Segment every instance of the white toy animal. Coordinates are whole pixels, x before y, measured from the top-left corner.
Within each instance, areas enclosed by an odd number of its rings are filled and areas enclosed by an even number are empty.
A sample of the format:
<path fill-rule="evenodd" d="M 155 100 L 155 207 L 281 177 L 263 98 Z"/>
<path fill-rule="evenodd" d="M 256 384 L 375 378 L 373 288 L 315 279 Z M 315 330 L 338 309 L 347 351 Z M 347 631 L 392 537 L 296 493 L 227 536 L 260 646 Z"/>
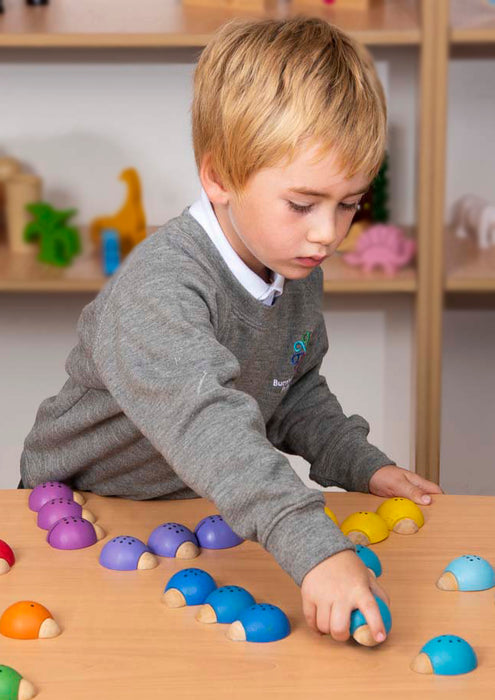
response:
<path fill-rule="evenodd" d="M 483 198 L 472 194 L 466 194 L 456 201 L 453 208 L 453 218 L 452 222 L 457 238 L 466 238 L 471 235 L 477 241 L 480 249 L 486 249 L 495 244 L 495 204 L 490 202 Z"/>

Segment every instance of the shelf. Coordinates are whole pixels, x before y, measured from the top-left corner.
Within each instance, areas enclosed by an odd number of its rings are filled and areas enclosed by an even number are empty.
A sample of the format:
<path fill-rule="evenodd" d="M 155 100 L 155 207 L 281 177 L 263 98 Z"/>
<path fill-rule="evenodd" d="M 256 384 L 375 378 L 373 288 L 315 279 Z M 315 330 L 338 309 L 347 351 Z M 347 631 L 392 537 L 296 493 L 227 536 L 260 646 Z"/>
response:
<path fill-rule="evenodd" d="M 445 249 L 446 269 L 445 290 L 449 292 L 469 292 L 473 293 L 486 292 L 495 292 L 495 245 L 486 250 L 480 250 L 475 242 L 471 239 L 458 239 L 448 228 L 446 232 Z"/>
<path fill-rule="evenodd" d="M 489 5 L 487 0 L 451 0 L 450 29 L 450 38 L 452 43 L 458 44 L 495 43 L 495 5 Z"/>
<path fill-rule="evenodd" d="M 30 7 L 18 0 L 4 0 L 5 12 L 0 18 L 0 47 L 32 47 L 105 48 L 128 47 L 140 48 L 204 46 L 214 31 L 227 20 L 237 16 L 256 18 L 283 18 L 305 13 L 320 17 L 338 25 L 368 45 L 388 45 L 419 44 L 421 40 L 418 0 L 376 0 L 376 5 L 367 12 L 352 10 L 339 10 L 314 2 L 307 4 L 302 0 L 266 0 L 266 10 L 251 12 L 211 7 L 203 8 L 185 6 L 178 0 L 59 0 L 44 7 Z"/>
<path fill-rule="evenodd" d="M 62 268 L 40 263 L 36 260 L 37 246 L 33 246 L 33 252 L 12 254 L 5 245 L 0 246 L 0 292 L 55 292 L 68 293 L 72 292 L 97 293 L 104 285 L 108 279 L 102 272 L 102 266 L 96 251 L 90 250 L 83 238 L 83 253 L 76 257 L 72 265 Z M 406 268 L 400 271 L 397 276 L 391 277 L 381 272 L 366 274 L 355 268 L 348 266 L 338 253 L 333 257 L 327 260 L 322 267 L 324 274 L 324 291 L 334 293 L 397 293 L 414 293 L 416 289 L 416 274 L 414 268 Z M 150 233 L 155 229 L 151 226 Z"/>

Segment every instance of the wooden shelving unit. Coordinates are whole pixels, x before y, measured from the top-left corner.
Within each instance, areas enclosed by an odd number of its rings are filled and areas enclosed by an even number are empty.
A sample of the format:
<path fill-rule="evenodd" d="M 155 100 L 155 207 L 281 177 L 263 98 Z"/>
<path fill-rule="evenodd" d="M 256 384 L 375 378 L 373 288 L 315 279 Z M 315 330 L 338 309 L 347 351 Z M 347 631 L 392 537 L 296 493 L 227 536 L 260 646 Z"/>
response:
<path fill-rule="evenodd" d="M 480 250 L 477 244 L 471 239 L 459 239 L 447 228 L 445 242 L 445 291 L 450 292 L 491 293 L 495 292 L 495 246 L 485 250 Z"/>
<path fill-rule="evenodd" d="M 213 32 L 224 22 L 236 16 L 282 18 L 304 13 L 322 17 L 348 31 L 368 45 L 418 45 L 422 42 L 418 0 L 382 0 L 368 12 L 336 9 L 325 5 L 306 4 L 303 0 L 266 0 L 265 11 L 242 12 L 212 7 L 202 8 L 185 6 L 178 0 L 86 0 L 82 2 L 71 0 L 59 0 L 46 7 L 33 8 L 15 0 L 5 0 L 6 13 L 0 17 L 0 47 L 25 47 L 108 48 L 123 47 L 146 48 L 204 46 Z"/>
<path fill-rule="evenodd" d="M 487 0 L 451 0 L 450 13 L 450 40 L 451 44 L 472 44 L 495 43 L 495 7 L 488 5 Z"/>

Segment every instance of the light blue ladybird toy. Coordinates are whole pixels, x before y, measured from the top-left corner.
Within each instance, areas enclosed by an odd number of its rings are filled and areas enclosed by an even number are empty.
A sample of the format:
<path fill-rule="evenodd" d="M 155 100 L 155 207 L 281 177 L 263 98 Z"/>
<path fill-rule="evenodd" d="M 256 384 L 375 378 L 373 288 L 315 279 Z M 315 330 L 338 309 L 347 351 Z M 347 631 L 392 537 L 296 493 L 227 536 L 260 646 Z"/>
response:
<path fill-rule="evenodd" d="M 471 645 L 463 639 L 454 635 L 441 635 L 430 640 L 423 646 L 420 652 L 415 658 L 411 664 L 411 669 L 419 673 L 427 674 L 450 675 L 457 675 L 467 673 L 473 670 L 477 667 L 477 657 Z"/>
<path fill-rule="evenodd" d="M 199 622 L 208 623 L 231 623 L 238 619 L 242 612 L 247 608 L 255 604 L 255 600 L 251 594 L 242 587 L 234 586 L 222 586 L 209 594 L 204 604 L 197 613 L 196 618 Z"/>
<path fill-rule="evenodd" d="M 276 606 L 269 604 L 255 604 L 244 610 L 236 621 L 228 628 L 227 637 L 234 641 L 265 642 L 271 642 L 281 640 L 290 634 L 290 624 L 288 619 L 284 612 Z"/>
<path fill-rule="evenodd" d="M 359 644 L 366 646 L 376 646 L 379 642 L 376 641 L 371 632 L 365 617 L 359 609 L 351 611 L 350 634 Z M 392 623 L 391 613 L 386 603 L 377 596 L 374 596 L 379 608 L 380 613 L 382 618 L 387 635 L 391 629 Z"/>
<path fill-rule="evenodd" d="M 467 554 L 459 557 L 450 562 L 440 577 L 437 582 L 437 587 L 442 590 L 449 591 L 455 590 L 464 591 L 479 591 L 489 589 L 495 585 L 495 573 L 490 563 L 478 555 Z"/>
<path fill-rule="evenodd" d="M 175 608 L 186 606 L 202 605 L 212 591 L 216 589 L 216 583 L 209 573 L 199 568 L 188 568 L 180 571 L 173 575 L 169 580 L 162 596 L 162 600 L 168 607 Z"/>
<path fill-rule="evenodd" d="M 375 576 L 378 577 L 382 574 L 382 566 L 380 560 L 376 554 L 369 547 L 362 545 L 356 545 L 356 553 L 367 567 L 369 569 L 370 569 Z"/>

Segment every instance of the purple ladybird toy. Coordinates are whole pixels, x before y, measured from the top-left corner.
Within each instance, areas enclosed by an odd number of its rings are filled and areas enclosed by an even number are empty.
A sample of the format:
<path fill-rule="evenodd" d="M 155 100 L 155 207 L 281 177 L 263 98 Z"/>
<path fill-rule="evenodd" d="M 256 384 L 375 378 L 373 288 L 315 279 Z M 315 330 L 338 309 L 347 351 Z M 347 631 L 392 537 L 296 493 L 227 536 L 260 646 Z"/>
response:
<path fill-rule="evenodd" d="M 105 544 L 100 554 L 99 563 L 106 568 L 119 571 L 142 570 L 155 568 L 158 564 L 157 558 L 151 553 L 146 545 L 139 539 L 129 536 L 120 536 L 114 538 Z"/>
<path fill-rule="evenodd" d="M 195 531 L 199 544 L 202 548 L 209 549 L 221 549 L 230 548 L 241 544 L 244 540 L 232 531 L 232 530 L 223 519 L 221 515 L 216 514 L 204 517 L 196 526 Z"/>
<path fill-rule="evenodd" d="M 37 521 L 37 526 L 48 531 L 57 521 L 66 516 L 81 517 L 90 522 L 95 523 L 95 516 L 89 511 L 83 509 L 81 505 L 70 498 L 54 498 L 44 504 L 38 512 Z"/>
<path fill-rule="evenodd" d="M 105 536 L 103 531 L 97 524 L 93 524 L 81 517 L 66 516 L 57 521 L 52 527 L 48 533 L 47 538 L 48 543 L 54 548 L 68 550 L 79 549 L 91 546 L 101 539 Z"/>
<path fill-rule="evenodd" d="M 33 489 L 29 496 L 28 504 L 30 509 L 36 512 L 38 512 L 43 505 L 54 498 L 66 498 L 71 499 L 81 504 L 85 502 L 84 498 L 78 492 L 74 492 L 69 486 L 61 482 L 44 482 Z"/>
<path fill-rule="evenodd" d="M 198 541 L 194 533 L 190 531 L 187 527 L 178 523 L 170 522 L 166 522 L 154 529 L 148 540 L 148 547 L 154 554 L 165 557 L 184 559 L 191 559 L 197 557 L 199 553 L 199 548 Z"/>

